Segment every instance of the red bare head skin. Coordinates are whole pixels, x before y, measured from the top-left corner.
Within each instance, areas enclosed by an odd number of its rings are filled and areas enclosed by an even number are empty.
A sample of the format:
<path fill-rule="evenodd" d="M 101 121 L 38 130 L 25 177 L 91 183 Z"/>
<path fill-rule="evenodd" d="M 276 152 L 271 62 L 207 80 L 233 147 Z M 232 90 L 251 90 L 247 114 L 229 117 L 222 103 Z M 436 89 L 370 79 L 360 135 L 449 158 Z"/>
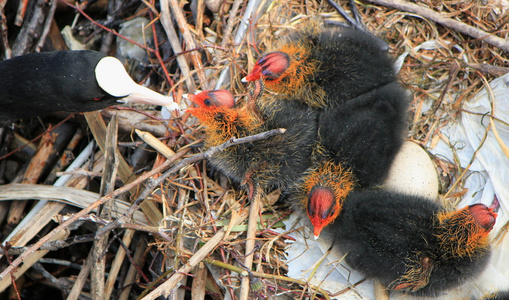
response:
<path fill-rule="evenodd" d="M 254 81 L 262 78 L 265 80 L 270 81 L 278 79 L 290 66 L 290 57 L 285 53 L 280 51 L 276 51 L 264 55 L 257 61 L 250 74 L 249 74 L 244 78 L 248 81 Z"/>
<path fill-rule="evenodd" d="M 468 207 L 468 208 L 471 214 L 474 218 L 477 224 L 483 228 L 488 231 L 492 230 L 493 227 L 496 221 L 497 215 L 491 208 L 489 208 L 483 204 L 475 204 Z"/>
<path fill-rule="evenodd" d="M 231 108 L 235 107 L 235 101 L 233 95 L 229 91 L 225 90 L 213 90 L 209 91 L 205 91 L 201 92 L 196 95 L 190 94 L 188 96 L 190 100 L 201 108 L 216 107 L 220 107 Z"/>
<path fill-rule="evenodd" d="M 331 189 L 321 186 L 315 186 L 309 194 L 309 198 L 306 210 L 307 210 L 307 214 L 314 228 L 314 234 L 315 240 L 319 236 L 324 227 L 330 224 L 335 218 L 340 209 L 340 205 L 338 201 L 336 201 L 334 194 Z"/>

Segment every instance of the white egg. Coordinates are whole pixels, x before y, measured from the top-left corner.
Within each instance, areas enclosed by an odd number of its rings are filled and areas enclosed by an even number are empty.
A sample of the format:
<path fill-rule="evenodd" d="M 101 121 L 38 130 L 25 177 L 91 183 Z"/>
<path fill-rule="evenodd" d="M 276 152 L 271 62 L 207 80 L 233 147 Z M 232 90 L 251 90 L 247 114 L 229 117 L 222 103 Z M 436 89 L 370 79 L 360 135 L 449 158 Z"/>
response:
<path fill-rule="evenodd" d="M 421 147 L 414 142 L 406 141 L 402 146 L 399 152 L 393 162 L 388 177 L 384 183 L 384 187 L 406 194 L 423 196 L 435 200 L 438 196 L 438 177 L 436 169 L 428 153 Z"/>

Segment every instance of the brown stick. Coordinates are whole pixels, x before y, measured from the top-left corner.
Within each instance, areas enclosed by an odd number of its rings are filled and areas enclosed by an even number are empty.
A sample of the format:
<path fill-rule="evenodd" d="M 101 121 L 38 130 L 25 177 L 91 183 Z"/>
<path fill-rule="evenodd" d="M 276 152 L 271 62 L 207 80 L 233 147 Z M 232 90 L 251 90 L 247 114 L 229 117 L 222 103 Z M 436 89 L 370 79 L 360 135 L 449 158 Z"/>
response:
<path fill-rule="evenodd" d="M 491 34 L 477 28 L 468 25 L 464 23 L 450 18 L 444 17 L 439 13 L 421 5 L 416 4 L 401 0 L 368 0 L 368 1 L 376 4 L 395 8 L 399 10 L 417 14 L 422 16 L 442 25 L 453 29 L 459 32 L 484 41 L 505 51 L 509 51 L 509 41 Z"/>
<path fill-rule="evenodd" d="M 43 137 L 36 154 L 32 159 L 25 173 L 23 178 L 22 183 L 35 184 L 38 180 L 50 155 L 55 151 L 54 148 L 55 141 L 59 135 L 55 133 L 46 133 Z M 7 222 L 10 226 L 14 226 L 20 222 L 23 213 L 26 205 L 28 201 L 25 200 L 21 201 L 16 201 L 12 203 L 10 208 L 8 217 Z M 16 245 L 16 241 L 11 239 L 11 245 Z"/>
<path fill-rule="evenodd" d="M 190 32 L 183 12 L 177 0 L 169 0 L 169 2 L 173 12 L 173 14 L 182 33 L 187 49 L 196 49 L 196 44 Z M 189 53 L 194 67 L 197 72 L 198 78 L 202 89 L 206 90 L 210 88 L 207 85 L 206 78 L 201 60 L 199 54 L 196 50 Z"/>
<path fill-rule="evenodd" d="M 255 196 L 250 205 L 249 212 L 249 216 L 246 241 L 245 252 L 246 256 L 244 262 L 244 266 L 249 270 L 251 270 L 254 254 L 256 233 L 259 217 L 261 197 L 262 191 L 258 186 L 256 191 Z M 246 276 L 242 278 L 241 287 L 240 300 L 247 300 L 249 296 L 250 286 L 250 276 Z"/>
<path fill-rule="evenodd" d="M 183 50 L 180 44 L 179 40 L 172 22 L 169 7 L 168 0 L 160 0 L 161 12 L 160 17 L 160 21 L 164 29 L 174 53 L 182 53 Z M 181 77 L 185 78 L 186 85 L 189 93 L 193 93 L 196 89 L 195 83 L 189 75 L 191 72 L 187 61 L 183 55 L 177 55 L 177 62 L 181 70 L 183 76 Z"/>

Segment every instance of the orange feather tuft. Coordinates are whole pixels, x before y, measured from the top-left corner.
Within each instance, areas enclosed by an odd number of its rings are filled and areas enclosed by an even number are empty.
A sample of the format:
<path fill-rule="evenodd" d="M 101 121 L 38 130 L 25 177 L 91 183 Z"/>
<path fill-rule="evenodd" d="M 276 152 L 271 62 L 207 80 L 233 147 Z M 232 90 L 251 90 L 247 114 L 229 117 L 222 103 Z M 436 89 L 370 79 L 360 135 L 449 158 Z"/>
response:
<path fill-rule="evenodd" d="M 206 142 L 207 146 L 216 146 L 225 142 L 234 137 L 238 138 L 247 136 L 256 131 L 256 130 L 261 124 L 247 110 L 222 107 L 201 107 L 197 108 L 191 108 L 187 110 L 189 112 L 200 120 L 201 124 L 204 125 L 207 137 Z"/>
<path fill-rule="evenodd" d="M 473 205 L 454 212 L 442 213 L 438 215 L 437 236 L 440 242 L 440 246 L 443 251 L 444 255 L 450 256 L 454 258 L 457 257 L 473 256 L 481 252 L 487 251 L 489 247 L 488 235 L 492 228 L 497 215 L 488 208 L 481 204 L 485 209 L 476 206 L 478 205 Z"/>
<path fill-rule="evenodd" d="M 432 270 L 433 270 L 433 261 L 428 257 L 422 257 L 423 255 L 418 252 L 416 260 L 408 259 L 406 263 L 407 270 L 403 275 L 388 285 L 388 290 L 397 290 L 405 292 L 415 292 L 426 286 L 429 282 Z"/>

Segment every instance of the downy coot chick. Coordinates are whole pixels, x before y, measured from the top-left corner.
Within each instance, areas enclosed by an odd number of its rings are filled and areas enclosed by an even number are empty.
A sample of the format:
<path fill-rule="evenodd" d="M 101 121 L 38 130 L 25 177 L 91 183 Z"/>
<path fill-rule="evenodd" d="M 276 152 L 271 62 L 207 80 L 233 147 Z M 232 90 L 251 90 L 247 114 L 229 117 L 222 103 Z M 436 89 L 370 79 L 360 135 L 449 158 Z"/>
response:
<path fill-rule="evenodd" d="M 345 200 L 339 217 L 330 229 L 334 234 L 334 242 L 346 256 L 345 261 L 353 268 L 371 278 L 379 280 L 390 290 L 418 295 L 435 296 L 446 290 L 456 287 L 479 275 L 489 261 L 490 251 L 488 235 L 495 223 L 497 214 L 483 204 L 476 204 L 448 213 L 441 204 L 420 197 L 405 195 L 378 189 L 351 192 Z"/>
<path fill-rule="evenodd" d="M 210 157 L 209 161 L 212 167 L 220 171 L 235 182 L 246 186 L 250 197 L 254 196 L 255 186 L 259 185 L 265 190 L 288 186 L 300 177 L 311 164 L 312 153 L 314 148 L 317 135 L 316 116 L 312 111 L 296 103 L 291 114 L 282 114 L 278 117 L 272 118 L 265 118 L 265 112 L 261 110 L 261 121 L 248 106 L 238 107 L 233 106 L 233 97 L 229 92 L 221 90 L 206 91 L 196 95 L 189 95 L 189 99 L 199 106 L 187 110 L 197 117 L 205 127 L 206 141 L 207 146 L 216 146 L 233 137 L 239 138 L 278 128 L 286 128 L 285 133 L 263 140 L 232 146 Z M 278 111 L 282 111 L 277 107 L 272 107 Z"/>
<path fill-rule="evenodd" d="M 267 114 L 267 119 L 276 118 L 268 113 L 272 112 L 283 115 L 290 102 L 298 102 L 316 111 L 319 121 L 318 129 L 320 146 L 324 148 L 324 153 L 337 164 L 351 171 L 356 178 L 359 187 L 368 187 L 381 184 L 387 176 L 391 163 L 402 144 L 406 126 L 409 101 L 405 91 L 397 80 L 392 58 L 387 51 L 388 47 L 380 39 L 363 29 L 363 25 L 354 20 L 339 6 L 329 1 L 350 23 L 350 27 L 338 26 L 322 28 L 314 24 L 308 24 L 284 38 L 274 51 L 262 56 L 246 79 L 251 81 L 261 79 L 270 92 L 263 95 L 256 102 Z M 356 13 L 355 4 L 351 1 L 352 11 Z"/>
<path fill-rule="evenodd" d="M 76 112 L 84 112 L 102 109 L 119 102 L 130 103 L 144 103 L 148 104 L 170 106 L 172 110 L 178 107 L 171 97 L 167 97 L 135 83 L 127 73 L 123 65 L 118 59 L 93 51 L 59 51 L 35 53 L 16 57 L 0 62 L 0 125 L 4 125 L 21 118 L 29 118 L 57 111 Z"/>
<path fill-rule="evenodd" d="M 351 26 L 335 26 L 323 27 L 317 22 L 310 22 L 285 37 L 268 53 L 259 58 L 252 70 L 243 80 L 248 81 L 263 80 L 268 90 L 274 93 L 273 97 L 264 99 L 263 103 L 269 101 L 280 100 L 280 97 L 290 96 L 290 99 L 303 102 L 307 105 L 317 108 L 328 108 L 337 106 L 351 99 L 396 80 L 396 72 L 393 65 L 393 60 L 387 53 L 388 46 L 381 39 L 362 29 L 363 25 L 350 18 Z M 342 8 L 329 0 L 343 17 L 349 16 Z"/>

